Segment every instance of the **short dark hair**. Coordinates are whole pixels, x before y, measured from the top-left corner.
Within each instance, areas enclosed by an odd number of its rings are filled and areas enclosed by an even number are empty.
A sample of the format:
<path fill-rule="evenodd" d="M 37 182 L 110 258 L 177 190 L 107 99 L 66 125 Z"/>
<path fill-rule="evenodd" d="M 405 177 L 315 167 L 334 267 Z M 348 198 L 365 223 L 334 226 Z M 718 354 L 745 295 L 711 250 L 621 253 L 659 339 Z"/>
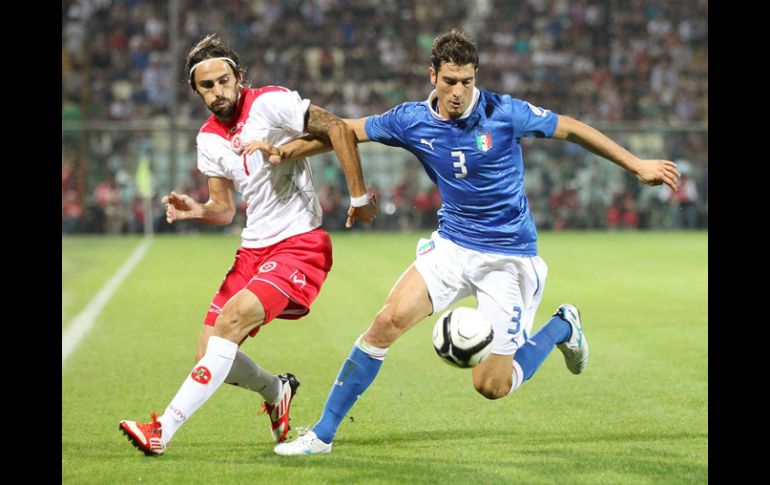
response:
<path fill-rule="evenodd" d="M 189 78 L 188 84 L 195 93 L 194 72 L 190 72 L 193 66 L 202 61 L 209 59 L 221 57 L 226 57 L 232 59 L 235 63 L 235 67 L 228 63 L 239 80 L 243 79 L 245 73 L 240 64 L 238 53 L 227 44 L 216 34 L 209 34 L 197 43 L 188 53 L 185 68 Z"/>
<path fill-rule="evenodd" d="M 431 64 L 438 73 L 442 63 L 453 63 L 459 65 L 473 64 L 474 69 L 478 68 L 478 52 L 474 43 L 468 36 L 458 29 L 456 27 L 450 31 L 438 35 L 433 41 L 431 55 Z"/>

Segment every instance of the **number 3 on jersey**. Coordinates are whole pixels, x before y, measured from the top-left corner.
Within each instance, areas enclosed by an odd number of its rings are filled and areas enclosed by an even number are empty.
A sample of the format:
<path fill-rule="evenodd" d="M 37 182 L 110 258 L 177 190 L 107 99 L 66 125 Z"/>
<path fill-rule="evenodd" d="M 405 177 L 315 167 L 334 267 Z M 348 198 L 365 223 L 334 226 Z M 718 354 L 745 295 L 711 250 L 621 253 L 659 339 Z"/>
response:
<path fill-rule="evenodd" d="M 454 173 L 455 178 L 461 179 L 466 177 L 467 173 L 467 168 L 465 165 L 465 157 L 463 151 L 452 151 L 450 156 L 459 158 L 458 161 L 453 162 L 453 166 L 459 169 L 461 173 Z"/>

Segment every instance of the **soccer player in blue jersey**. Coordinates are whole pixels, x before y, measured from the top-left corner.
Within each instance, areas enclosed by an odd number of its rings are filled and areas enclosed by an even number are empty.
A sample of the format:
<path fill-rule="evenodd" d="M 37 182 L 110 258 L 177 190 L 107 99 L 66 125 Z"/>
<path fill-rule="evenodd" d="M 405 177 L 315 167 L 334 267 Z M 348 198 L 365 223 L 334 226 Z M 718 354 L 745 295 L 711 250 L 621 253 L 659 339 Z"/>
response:
<path fill-rule="evenodd" d="M 397 281 L 368 329 L 358 338 L 336 377 L 319 422 L 307 433 L 293 441 L 276 445 L 275 452 L 280 455 L 329 454 L 336 431 L 346 413 L 374 380 L 391 345 L 416 323 L 469 295 L 476 296 L 479 310 L 492 322 L 495 334 L 492 354 L 472 370 L 474 388 L 489 400 L 508 396 L 533 375 L 555 346 L 563 353 L 567 367 L 574 375 L 582 372 L 588 362 L 588 348 L 578 309 L 572 304 L 562 304 L 536 334 L 530 335 L 534 317 L 542 296 L 548 268 L 537 252 L 537 235 L 524 190 L 524 170 L 520 142 L 521 137 L 554 138 L 570 141 L 625 168 L 647 185 L 665 184 L 676 190 L 679 173 L 673 161 L 639 159 L 587 124 L 511 97 L 478 89 L 475 85 L 478 57 L 475 45 L 461 32 L 454 30 L 436 37 L 433 44 L 429 74 L 435 88 L 426 101 L 402 103 L 384 114 L 348 121 L 361 142 L 370 140 L 406 149 L 416 156 L 439 189 L 443 203 L 438 213 L 439 226 L 430 239 L 419 241 L 415 260 Z M 277 148 L 259 142 L 247 144 L 247 150 L 260 149 L 271 155 L 272 164 L 331 149 L 329 143 L 318 139 L 310 141 L 298 140 Z"/>

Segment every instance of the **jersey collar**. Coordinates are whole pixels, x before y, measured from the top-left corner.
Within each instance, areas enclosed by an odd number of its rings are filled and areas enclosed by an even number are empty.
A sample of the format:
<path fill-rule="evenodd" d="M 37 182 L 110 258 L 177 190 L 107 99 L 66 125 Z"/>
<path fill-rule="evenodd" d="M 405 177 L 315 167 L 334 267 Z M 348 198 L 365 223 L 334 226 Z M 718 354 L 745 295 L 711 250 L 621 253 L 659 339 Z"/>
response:
<path fill-rule="evenodd" d="M 472 99 L 462 116 L 455 120 L 462 120 L 468 118 L 476 108 L 480 95 L 480 90 L 474 86 Z M 437 98 L 436 90 L 434 89 L 430 94 L 428 99 L 426 101 L 431 115 L 436 119 L 444 121 L 453 121 L 446 118 L 439 114 L 433 107 L 434 100 Z"/>

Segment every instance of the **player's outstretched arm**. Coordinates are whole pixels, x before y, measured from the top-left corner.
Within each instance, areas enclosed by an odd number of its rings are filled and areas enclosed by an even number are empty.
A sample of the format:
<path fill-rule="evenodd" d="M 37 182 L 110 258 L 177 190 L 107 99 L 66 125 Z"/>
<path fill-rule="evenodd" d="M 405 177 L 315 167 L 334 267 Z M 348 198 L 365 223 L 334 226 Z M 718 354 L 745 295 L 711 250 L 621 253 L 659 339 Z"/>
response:
<path fill-rule="evenodd" d="M 676 190 L 680 174 L 675 163 L 668 160 L 640 159 L 626 150 L 608 137 L 592 127 L 578 120 L 567 116 L 559 115 L 557 125 L 553 138 L 566 140 L 578 144 L 587 150 L 611 161 L 631 172 L 642 182 L 648 185 L 659 185 L 664 183 L 669 186 L 672 190 Z"/>
<path fill-rule="evenodd" d="M 213 225 L 226 225 L 231 223 L 235 214 L 234 193 L 234 186 L 232 181 L 221 177 L 209 177 L 208 183 L 210 196 L 208 202 L 201 204 L 185 194 L 179 194 L 173 191 L 162 199 L 162 203 L 165 204 L 166 218 L 168 223 L 184 220 L 194 220 Z"/>
<path fill-rule="evenodd" d="M 269 163 L 276 165 L 284 161 L 295 160 L 301 159 L 322 153 L 325 153 L 333 150 L 332 142 L 327 136 L 315 136 L 309 135 L 295 140 L 280 146 L 275 146 L 262 140 L 251 140 L 243 143 L 242 153 L 249 155 L 258 150 L 262 151 Z M 364 128 L 366 119 L 365 117 L 360 119 L 342 119 L 354 132 L 358 143 L 369 141 Z"/>
<path fill-rule="evenodd" d="M 251 140 L 243 143 L 242 153 L 249 155 L 260 149 L 270 164 L 277 165 L 284 161 L 295 160 L 301 159 L 322 153 L 328 152 L 333 150 L 331 142 L 328 138 L 322 138 L 311 136 L 296 139 L 286 144 L 279 146 L 275 146 L 262 140 Z"/>
<path fill-rule="evenodd" d="M 358 150 L 355 130 L 338 117 L 322 108 L 311 104 L 307 113 L 306 130 L 311 136 L 326 137 L 330 140 L 344 173 L 351 198 L 351 202 L 345 227 L 352 227 L 354 221 L 358 219 L 366 222 L 371 221 L 377 216 L 377 206 L 375 198 L 367 194 L 364 182 Z"/>

